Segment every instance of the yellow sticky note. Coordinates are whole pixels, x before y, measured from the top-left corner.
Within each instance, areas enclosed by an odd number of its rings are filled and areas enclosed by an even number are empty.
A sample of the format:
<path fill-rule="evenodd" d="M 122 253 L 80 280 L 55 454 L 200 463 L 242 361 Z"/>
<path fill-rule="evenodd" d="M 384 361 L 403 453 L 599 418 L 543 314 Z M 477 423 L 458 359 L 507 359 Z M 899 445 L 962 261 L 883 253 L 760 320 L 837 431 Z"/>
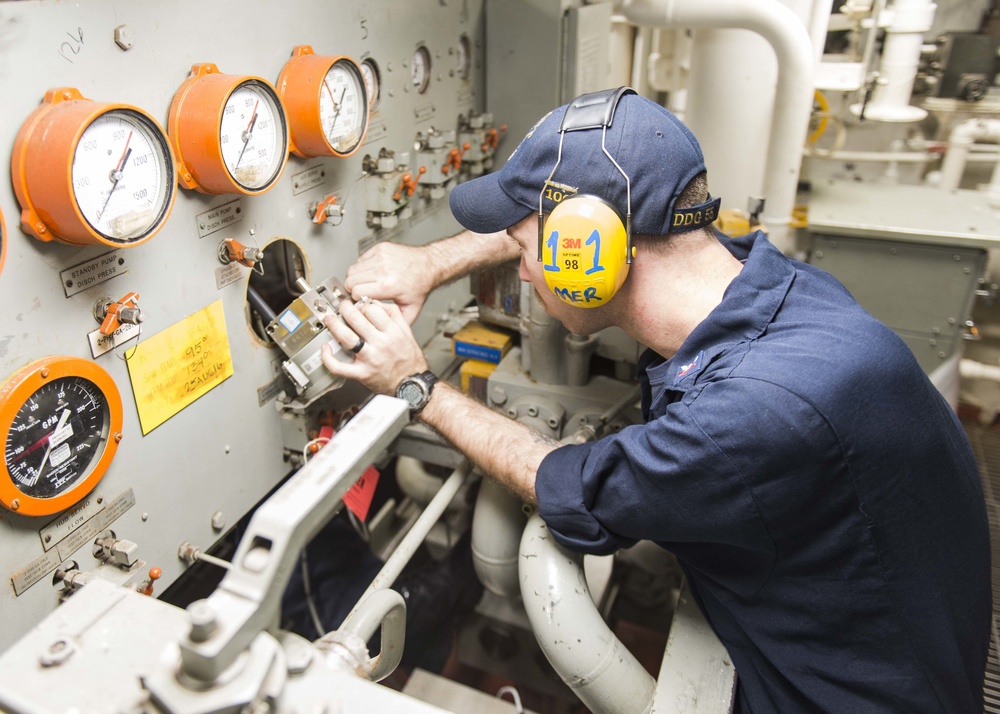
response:
<path fill-rule="evenodd" d="M 126 352 L 129 375 L 143 435 L 148 433 L 234 374 L 222 304 L 219 300 L 146 340 L 141 340 L 135 348 Z"/>

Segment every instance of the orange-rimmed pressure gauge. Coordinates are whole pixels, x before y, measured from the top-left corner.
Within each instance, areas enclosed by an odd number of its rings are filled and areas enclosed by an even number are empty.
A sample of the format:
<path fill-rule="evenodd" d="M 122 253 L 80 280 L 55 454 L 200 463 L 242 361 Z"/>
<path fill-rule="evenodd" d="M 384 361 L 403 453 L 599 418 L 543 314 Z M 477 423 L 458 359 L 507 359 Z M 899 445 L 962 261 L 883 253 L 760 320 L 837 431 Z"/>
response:
<path fill-rule="evenodd" d="M 0 442 L 4 447 L 3 465 L 0 469 L 0 504 L 16 513 L 31 516 L 51 515 L 75 505 L 92 490 L 104 475 L 115 454 L 122 435 L 122 405 L 119 390 L 107 372 L 91 361 L 67 356 L 53 356 L 29 364 L 10 377 L 0 388 Z"/>
<path fill-rule="evenodd" d="M 265 78 L 222 74 L 213 63 L 195 64 L 174 96 L 168 118 L 168 133 L 179 162 L 178 176 L 182 186 L 210 194 L 239 193 L 253 195 L 263 193 L 275 185 L 287 163 L 289 140 L 286 116 L 279 97 L 271 84 Z"/>
<path fill-rule="evenodd" d="M 289 117 L 292 153 L 302 157 L 325 156 L 349 157 L 360 147 L 367 133 L 370 109 L 369 97 L 361 67 L 354 59 L 344 56 L 317 56 L 309 45 L 296 46 L 278 77 L 277 88 Z"/>
<path fill-rule="evenodd" d="M 164 224 L 176 197 L 176 181 L 173 157 L 165 131 L 148 113 L 131 105 L 103 103 L 87 99 L 72 87 L 48 90 L 41 105 L 30 114 L 18 132 L 11 161 L 13 185 L 21 208 L 21 229 L 42 241 L 56 240 L 73 245 L 103 244 L 118 247 L 133 247 L 151 238 Z"/>

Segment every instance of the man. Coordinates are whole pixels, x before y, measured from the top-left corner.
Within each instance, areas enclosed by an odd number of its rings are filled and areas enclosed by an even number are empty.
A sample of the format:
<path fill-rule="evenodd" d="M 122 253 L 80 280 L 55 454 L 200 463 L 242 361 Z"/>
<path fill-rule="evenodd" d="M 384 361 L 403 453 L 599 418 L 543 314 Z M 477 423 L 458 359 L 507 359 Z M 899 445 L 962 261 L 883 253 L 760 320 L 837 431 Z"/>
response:
<path fill-rule="evenodd" d="M 500 171 L 455 187 L 451 210 L 470 233 L 421 248 L 379 245 L 350 269 L 346 284 L 355 297 L 394 298 L 395 304 L 341 305 L 346 324 L 328 323 L 336 339 L 357 356 L 349 365 L 325 356 L 328 369 L 388 395 L 428 366 L 408 327 L 430 289 L 464 272 L 520 255 L 520 278 L 531 282 L 544 306 L 572 332 L 585 335 L 615 324 L 648 349 L 638 365 L 645 422 L 587 444 L 562 446 L 480 405 L 445 383 L 435 384 L 417 416 L 526 502 L 535 503 L 553 535 L 567 548 L 605 554 L 645 538 L 675 553 L 707 618 L 732 657 L 739 679 L 737 708 L 744 712 L 979 712 L 991 616 L 988 529 L 977 466 L 959 423 L 900 339 L 866 313 L 831 275 L 784 257 L 761 233 L 722 242 L 696 213 L 710 213 L 702 154 L 693 136 L 671 113 L 634 93 L 588 94 L 542 118 Z M 559 266 L 548 254 L 557 207 L 544 196 L 554 186 L 571 196 L 590 194 L 610 203 L 630 226 L 636 255 L 618 292 L 583 308 L 577 292 L 554 287 L 546 272 Z M 577 121 L 596 102 L 611 108 L 603 120 Z"/>

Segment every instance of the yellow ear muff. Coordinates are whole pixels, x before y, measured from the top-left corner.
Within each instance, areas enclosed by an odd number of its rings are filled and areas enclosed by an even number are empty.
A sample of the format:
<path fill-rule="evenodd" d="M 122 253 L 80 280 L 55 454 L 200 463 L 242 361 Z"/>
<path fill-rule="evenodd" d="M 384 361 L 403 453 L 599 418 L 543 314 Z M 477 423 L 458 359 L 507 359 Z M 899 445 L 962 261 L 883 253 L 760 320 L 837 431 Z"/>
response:
<path fill-rule="evenodd" d="M 628 240 L 625 226 L 615 210 L 603 200 L 594 196 L 578 195 L 563 200 L 551 213 L 545 223 L 542 259 L 546 283 L 553 294 L 568 304 L 585 308 L 598 307 L 608 302 L 617 292 L 627 277 L 629 266 L 626 257 Z"/>

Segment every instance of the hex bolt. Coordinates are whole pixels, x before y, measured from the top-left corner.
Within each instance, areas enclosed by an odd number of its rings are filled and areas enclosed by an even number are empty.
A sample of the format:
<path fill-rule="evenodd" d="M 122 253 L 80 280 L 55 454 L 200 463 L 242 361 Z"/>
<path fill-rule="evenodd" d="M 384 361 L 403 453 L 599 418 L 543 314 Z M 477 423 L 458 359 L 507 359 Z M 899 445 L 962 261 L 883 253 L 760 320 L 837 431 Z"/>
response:
<path fill-rule="evenodd" d="M 114 28 L 114 42 L 124 51 L 131 49 L 134 44 L 134 33 L 124 24 Z"/>

